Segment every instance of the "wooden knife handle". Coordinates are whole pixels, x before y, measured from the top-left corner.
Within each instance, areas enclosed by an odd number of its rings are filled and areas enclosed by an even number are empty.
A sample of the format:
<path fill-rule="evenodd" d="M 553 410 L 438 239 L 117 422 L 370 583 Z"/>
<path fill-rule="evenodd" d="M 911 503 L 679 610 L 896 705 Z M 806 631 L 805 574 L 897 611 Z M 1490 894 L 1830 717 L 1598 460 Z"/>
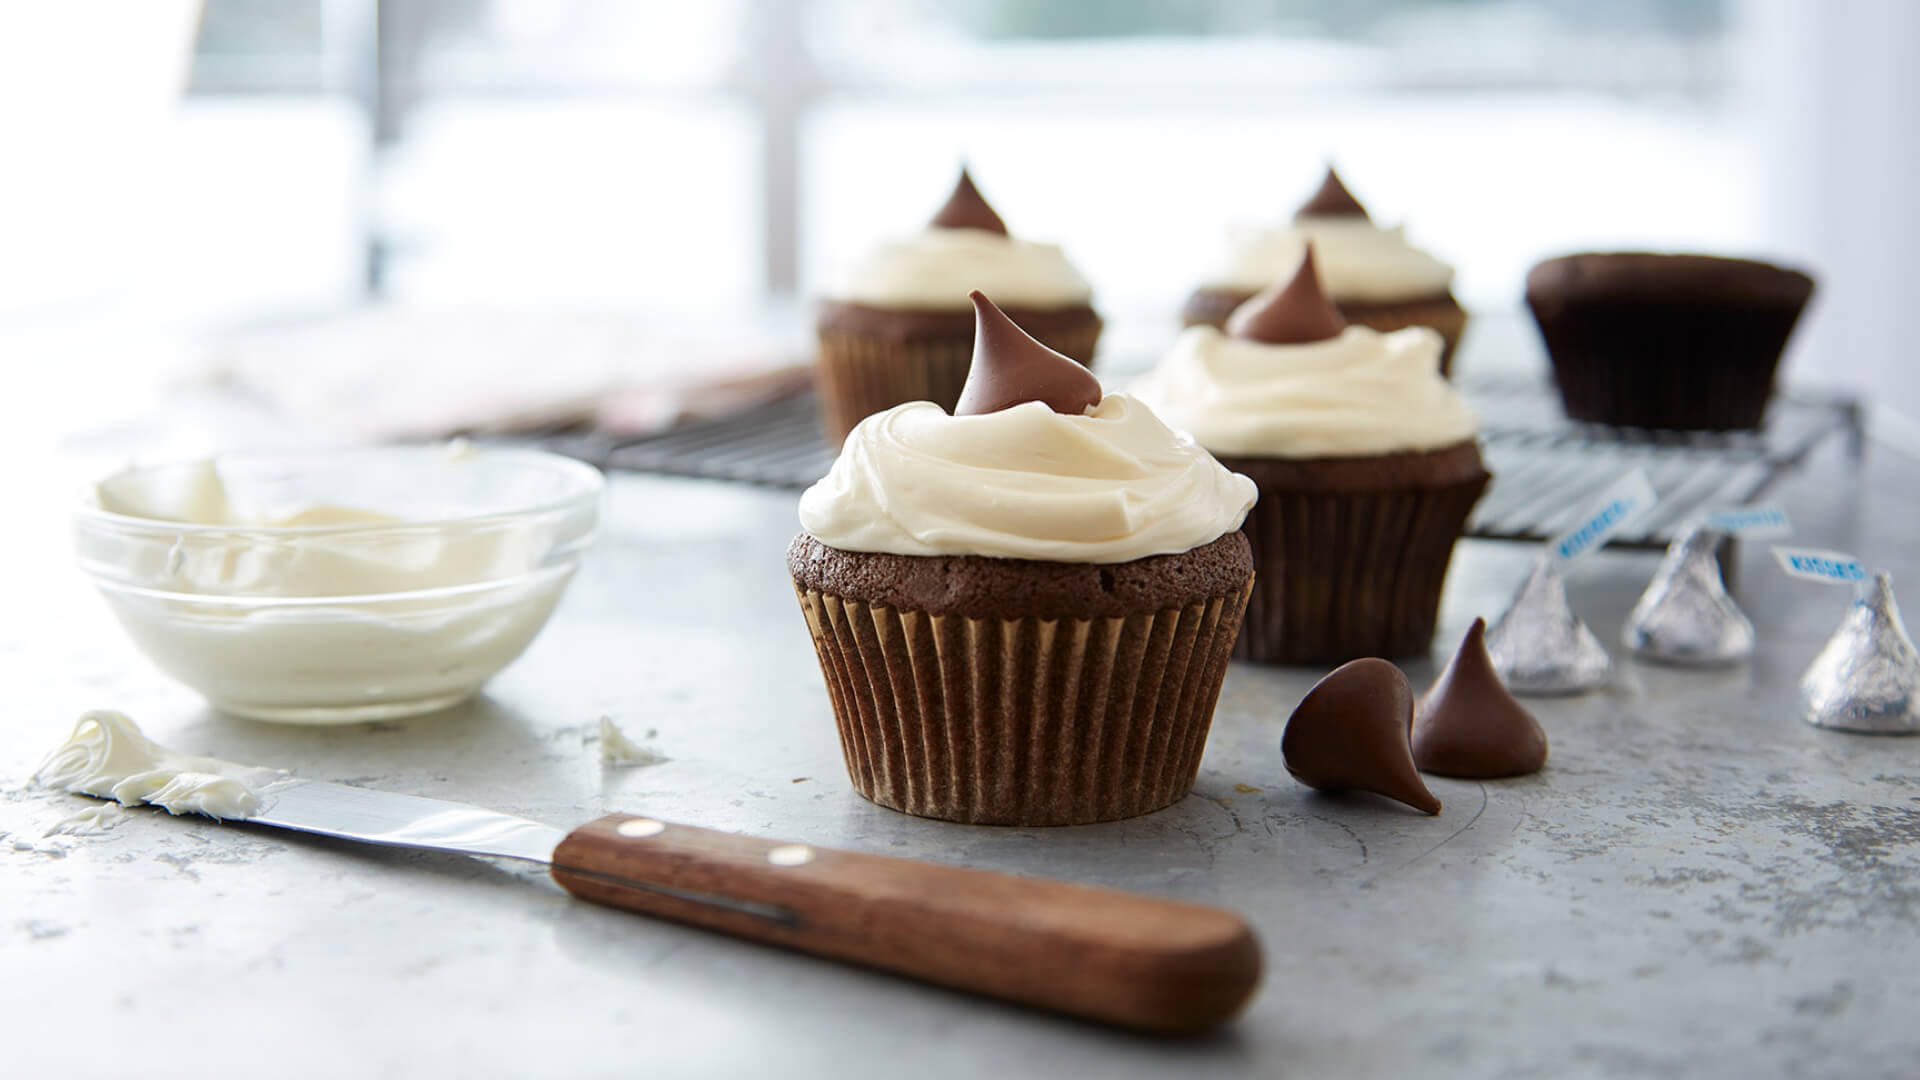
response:
<path fill-rule="evenodd" d="M 571 832 L 553 854 L 552 877 L 577 897 L 1033 1006 L 1118 1025 L 1169 1033 L 1196 1032 L 1232 1017 L 1252 995 L 1261 974 L 1261 950 L 1249 926 L 1238 915 L 1221 909 L 1066 883 L 783 843 L 614 813 Z"/>

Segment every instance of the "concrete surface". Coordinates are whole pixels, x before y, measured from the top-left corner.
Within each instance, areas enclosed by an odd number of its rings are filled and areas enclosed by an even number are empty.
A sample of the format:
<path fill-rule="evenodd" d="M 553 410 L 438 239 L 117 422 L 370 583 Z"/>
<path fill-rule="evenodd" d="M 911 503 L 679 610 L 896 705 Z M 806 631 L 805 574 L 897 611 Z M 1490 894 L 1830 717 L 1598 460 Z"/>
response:
<path fill-rule="evenodd" d="M 1466 1077 L 1912 1075 L 1920 1061 L 1912 1004 L 1920 987 L 1920 741 L 1855 737 L 1804 727 L 1791 713 L 1793 681 L 1842 614 L 1846 595 L 1783 578 L 1758 549 L 1741 554 L 1741 598 L 1762 631 L 1761 655 L 1747 668 L 1704 674 L 1626 662 L 1608 692 L 1535 705 L 1552 738 L 1552 762 L 1540 776 L 1486 784 L 1434 779 L 1446 810 L 1430 819 L 1372 797 L 1322 797 L 1289 781 L 1277 749 L 1284 719 L 1317 673 L 1234 668 L 1194 797 L 1134 821 L 1059 831 L 974 828 L 913 819 L 866 804 L 849 791 L 816 664 L 779 557 L 793 530 L 793 495 L 662 480 L 621 479 L 603 539 L 544 637 L 471 705 L 419 720 L 315 731 L 216 716 L 140 660 L 57 550 L 57 523 L 15 544 L 9 616 L 0 623 L 7 706 L 0 742 L 0 1075 L 339 1076 L 1461 1076 Z M 25 790 L 23 781 L 81 710 L 123 708 L 167 744 L 326 778 L 486 804 L 565 825 L 616 809 L 834 846 L 1089 881 L 1230 905 L 1256 923 L 1271 966 L 1263 991 L 1236 1026 L 1196 1043 L 1137 1038 L 586 905 L 530 873 L 472 859 L 383 851 L 142 811 L 101 838 L 45 838 L 43 830 L 84 801 Z M 1920 513 L 1907 499 L 1920 467 L 1882 452 L 1858 482 L 1834 449 L 1784 493 L 1806 543 L 1856 550 L 1920 592 Z M 1443 613 L 1443 652 L 1474 616 L 1499 613 L 1532 551 L 1476 542 L 1461 547 Z M 1574 574 L 1574 601 L 1610 645 L 1654 560 L 1603 554 Z M 603 770 L 593 740 L 603 714 L 672 759 L 653 768 Z M 1419 688 L 1434 668 L 1409 666 Z"/>

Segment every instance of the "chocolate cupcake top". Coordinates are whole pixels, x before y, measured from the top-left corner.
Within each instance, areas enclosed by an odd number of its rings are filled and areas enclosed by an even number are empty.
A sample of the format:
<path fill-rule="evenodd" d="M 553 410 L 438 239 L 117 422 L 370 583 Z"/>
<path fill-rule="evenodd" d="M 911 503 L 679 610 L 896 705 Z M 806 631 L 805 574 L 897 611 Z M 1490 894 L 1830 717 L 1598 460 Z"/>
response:
<path fill-rule="evenodd" d="M 1229 252 L 1224 264 L 1205 282 L 1205 287 L 1232 290 L 1259 290 L 1291 278 L 1310 240 L 1320 256 L 1320 273 L 1333 300 L 1376 303 L 1436 298 L 1450 293 L 1453 267 L 1407 242 L 1402 225 L 1382 226 L 1372 220 L 1330 167 L 1320 189 L 1301 207 L 1293 221 L 1285 225 L 1237 230 L 1230 235 Z"/>
<path fill-rule="evenodd" d="M 817 540 L 839 550 L 914 555 L 966 555 L 1076 563 L 1117 563 L 1196 549 L 1238 529 L 1256 498 L 1253 482 L 1224 468 L 1190 438 L 1174 432 L 1138 401 L 1121 394 L 1100 395 L 1097 383 L 1082 366 L 1033 340 L 976 290 L 970 298 L 976 309 L 975 357 L 957 416 L 929 402 L 911 402 L 869 417 L 850 434 L 828 476 L 802 494 L 799 513 L 802 526 Z"/>
<path fill-rule="evenodd" d="M 1315 273 L 1317 244 L 1285 284 L 1257 295 L 1232 314 L 1227 335 L 1207 325 L 1187 329 L 1161 363 L 1133 386 L 1131 391 L 1174 426 L 1192 434 L 1209 451 L 1229 455 L 1294 459 L 1363 456 L 1446 447 L 1474 439 L 1478 421 L 1457 390 L 1439 372 L 1442 337 L 1427 327 L 1411 327 L 1384 334 L 1362 326 L 1345 325 L 1323 291 Z"/>
<path fill-rule="evenodd" d="M 1057 246 L 1013 237 L 963 168 L 952 195 L 921 232 L 883 242 L 848 271 L 831 293 L 832 300 L 890 310 L 931 311 L 965 311 L 970 290 L 981 289 L 1013 307 L 1039 310 L 1082 306 L 1091 303 L 1092 287 Z"/>
<path fill-rule="evenodd" d="M 1809 299 L 1814 287 L 1813 279 L 1803 272 L 1755 260 L 1704 255 L 1637 252 L 1595 252 L 1556 257 L 1535 264 L 1525 282 L 1528 301 L 1536 306 L 1576 298 L 1658 303 L 1663 302 L 1696 303 L 1705 298 L 1720 302 L 1799 307 Z"/>

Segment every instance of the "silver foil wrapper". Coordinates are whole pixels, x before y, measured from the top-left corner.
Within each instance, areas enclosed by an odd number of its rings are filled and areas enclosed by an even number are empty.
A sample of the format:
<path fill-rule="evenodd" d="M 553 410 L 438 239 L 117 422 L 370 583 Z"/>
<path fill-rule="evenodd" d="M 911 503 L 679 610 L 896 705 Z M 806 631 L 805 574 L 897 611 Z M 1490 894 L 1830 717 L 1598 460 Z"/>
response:
<path fill-rule="evenodd" d="M 1855 602 L 1839 627 L 1804 674 L 1799 688 L 1802 718 L 1813 725 L 1847 732 L 1908 735 L 1920 733 L 1920 656 L 1901 619 L 1888 574 L 1880 573 L 1870 582 L 1859 585 Z"/>
<path fill-rule="evenodd" d="M 1496 670 L 1511 691 L 1518 694 L 1573 695 L 1600 686 L 1608 679 L 1612 669 L 1611 657 L 1589 627 L 1572 612 L 1561 573 L 1551 561 L 1541 560 L 1521 587 L 1510 607 L 1486 634 L 1486 645 Z"/>
<path fill-rule="evenodd" d="M 1652 660 L 1681 665 L 1714 666 L 1738 663 L 1753 655 L 1756 630 L 1724 588 L 1716 551 L 1725 534 L 1713 529 L 1694 528 L 1674 542 L 1630 615 L 1623 631 L 1623 642 L 1637 654 Z"/>

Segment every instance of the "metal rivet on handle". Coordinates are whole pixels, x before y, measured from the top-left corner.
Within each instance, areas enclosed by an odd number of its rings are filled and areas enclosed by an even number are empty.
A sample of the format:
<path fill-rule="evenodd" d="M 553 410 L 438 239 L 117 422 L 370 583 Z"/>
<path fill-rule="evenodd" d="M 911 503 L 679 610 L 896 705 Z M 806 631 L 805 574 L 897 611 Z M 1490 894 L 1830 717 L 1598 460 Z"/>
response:
<path fill-rule="evenodd" d="M 616 832 L 622 836 L 632 838 L 642 838 L 654 836 L 663 832 L 666 826 L 662 821 L 646 818 L 633 818 L 616 825 Z"/>
<path fill-rule="evenodd" d="M 771 865 L 782 867 L 797 867 L 811 862 L 816 855 L 810 846 L 802 844 L 789 844 L 776 847 L 768 851 L 766 858 Z"/>

